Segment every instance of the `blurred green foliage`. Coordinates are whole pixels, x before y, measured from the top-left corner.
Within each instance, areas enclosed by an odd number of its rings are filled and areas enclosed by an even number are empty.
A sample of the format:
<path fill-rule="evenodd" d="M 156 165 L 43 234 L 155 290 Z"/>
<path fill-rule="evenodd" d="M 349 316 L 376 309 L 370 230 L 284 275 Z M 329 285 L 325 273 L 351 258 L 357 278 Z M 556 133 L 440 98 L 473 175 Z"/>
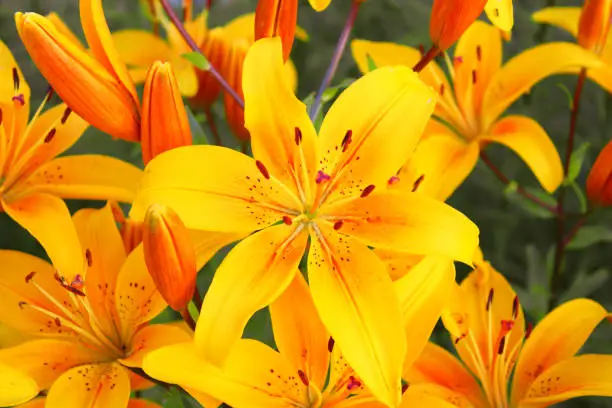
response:
<path fill-rule="evenodd" d="M 481 245 L 486 258 L 513 283 L 531 321 L 535 323 L 547 312 L 554 240 L 554 221 L 548 213 L 534 208 L 501 184 L 485 166 L 480 163 L 467 181 L 448 202 L 476 221 L 481 230 Z M 612 283 L 609 278 L 612 261 L 612 211 L 600 211 L 589 218 L 585 227 L 569 246 L 562 278 L 564 291 L 560 296 L 561 301 L 581 296 L 592 297 L 612 311 Z M 296 42 L 292 56 L 299 73 L 299 94 L 303 99 L 317 89 L 326 69 L 350 6 L 349 0 L 335 0 L 326 12 L 316 14 L 304 0 L 300 4 L 299 23 L 310 35 L 309 42 Z M 392 41 L 415 46 L 428 43 L 428 23 L 432 0 L 369 0 L 362 5 L 352 38 Z M 579 192 L 597 154 L 612 135 L 612 98 L 594 83 L 587 83 L 583 96 L 576 141 L 579 148 L 572 169 L 572 177 Z M 534 117 L 547 130 L 563 157 L 565 151 L 569 120 L 569 93 L 573 92 L 577 77 L 566 75 L 546 79 L 513 106 L 509 111 Z M 45 82 L 29 59 L 16 33 L 12 16 L 15 11 L 57 12 L 82 39 L 77 0 L 2 0 L 0 4 L 0 37 L 12 50 L 32 88 L 33 105 L 43 98 L 46 88 Z M 540 27 L 529 19 L 532 12 L 547 5 L 551 0 L 515 0 L 516 25 L 511 40 L 504 45 L 505 59 L 535 44 L 534 39 Z M 139 164 L 140 156 L 138 148 L 124 141 L 114 140 L 94 129 L 89 129 L 84 136 L 67 154 L 90 152 L 112 155 Z M 149 22 L 142 14 L 137 0 L 104 0 L 104 6 L 111 30 L 125 28 L 149 28 Z M 536 194 L 544 194 L 526 165 L 507 149 L 491 146 L 487 151 L 504 173 L 524 187 L 532 188 Z M 40 246 L 4 214 L 0 214 L 0 248 L 18 249 L 44 256 Z M 223 24 L 240 15 L 254 10 L 255 0 L 215 0 L 209 19 L 210 26 Z M 268 314 L 264 311 L 257 314 L 247 328 L 247 336 L 273 343 Z M 612 329 L 604 323 L 587 344 L 586 351 L 612 352 Z M 175 393 L 156 389 L 145 394 L 169 407 L 185 407 L 192 403 Z M 348 49 L 331 85 L 343 85 L 344 78 L 357 78 L 359 74 Z M 563 404 L 568 407 L 612 407 L 612 403 L 602 398 L 587 398 Z M 207 287 L 216 266 L 224 256 L 223 252 L 216 256 L 200 275 L 200 287 Z M 569 36 L 552 27 L 545 32 L 545 41 L 572 41 Z M 580 212 L 582 206 L 580 194 L 572 194 L 573 188 L 568 194 L 571 211 Z M 101 206 L 96 202 L 71 201 L 70 206 L 72 210 L 88 206 Z M 236 146 L 226 127 L 222 127 L 223 139 Z M 581 0 L 563 0 L 558 5 L 581 5 Z M 434 337 L 444 342 L 446 337 L 441 330 Z M 222 117 L 222 108 L 217 106 L 215 113 Z M 571 217 L 568 226 L 578 221 Z M 335 95 L 336 91 L 329 91 L 330 98 Z"/>

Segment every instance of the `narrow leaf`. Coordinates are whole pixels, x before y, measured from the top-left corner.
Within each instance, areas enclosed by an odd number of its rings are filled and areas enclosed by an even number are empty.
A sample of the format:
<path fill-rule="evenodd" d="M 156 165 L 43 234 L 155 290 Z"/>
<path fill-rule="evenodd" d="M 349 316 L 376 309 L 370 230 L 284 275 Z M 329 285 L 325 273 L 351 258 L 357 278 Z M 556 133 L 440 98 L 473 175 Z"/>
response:
<path fill-rule="evenodd" d="M 181 56 L 192 63 L 193 65 L 201 70 L 206 71 L 210 70 L 211 66 L 210 62 L 207 59 L 202 53 L 198 52 L 192 52 L 188 53 L 181 54 Z"/>

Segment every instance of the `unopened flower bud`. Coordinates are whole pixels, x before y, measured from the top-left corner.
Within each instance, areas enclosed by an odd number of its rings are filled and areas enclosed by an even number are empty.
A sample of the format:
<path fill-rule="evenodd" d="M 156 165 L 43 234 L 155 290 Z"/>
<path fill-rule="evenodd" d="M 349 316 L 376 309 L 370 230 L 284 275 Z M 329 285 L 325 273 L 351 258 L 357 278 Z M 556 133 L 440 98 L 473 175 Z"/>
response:
<path fill-rule="evenodd" d="M 143 96 L 142 116 L 141 139 L 143 160 L 145 164 L 158 155 L 165 151 L 175 148 L 192 144 L 192 138 L 187 115 L 176 78 L 168 62 L 156 61 L 151 67 L 148 72 L 144 87 Z"/>
<path fill-rule="evenodd" d="M 292 47 L 296 31 L 298 0 L 259 0 L 256 10 L 255 17 L 255 40 L 263 38 L 280 37 L 282 42 L 283 58 L 285 62 L 288 60 Z"/>
<path fill-rule="evenodd" d="M 222 27 L 218 27 L 209 31 L 200 49 L 210 63 L 217 69 L 222 72 L 229 52 L 229 46 L 223 37 L 224 33 Z M 196 94 L 190 98 L 191 105 L 197 107 L 205 109 L 209 109 L 212 104 L 218 98 L 221 91 L 221 86 L 218 80 L 208 71 L 196 69 L 196 73 L 198 81 L 198 89 Z"/>
<path fill-rule="evenodd" d="M 586 193 L 589 200 L 592 204 L 603 206 L 612 206 L 612 142 L 609 142 L 600 153 L 595 162 L 588 176 L 586 184 Z"/>
<path fill-rule="evenodd" d="M 580 17 L 578 35 L 578 43 L 584 48 L 598 52 L 602 50 L 605 44 L 610 25 L 610 20 L 612 8 L 612 0 L 585 0 Z"/>
<path fill-rule="evenodd" d="M 430 22 L 430 36 L 434 44 L 440 51 L 444 51 L 454 44 L 467 29 L 478 17 L 482 12 L 488 0 L 434 0 Z"/>
<path fill-rule="evenodd" d="M 163 205 L 153 204 L 149 208 L 146 214 L 143 229 L 143 241 L 145 261 L 149 272 L 163 298 L 173 310 L 181 311 L 185 309 L 192 298 L 196 287 L 197 268 L 194 248 L 187 229 L 176 213 L 170 208 Z"/>

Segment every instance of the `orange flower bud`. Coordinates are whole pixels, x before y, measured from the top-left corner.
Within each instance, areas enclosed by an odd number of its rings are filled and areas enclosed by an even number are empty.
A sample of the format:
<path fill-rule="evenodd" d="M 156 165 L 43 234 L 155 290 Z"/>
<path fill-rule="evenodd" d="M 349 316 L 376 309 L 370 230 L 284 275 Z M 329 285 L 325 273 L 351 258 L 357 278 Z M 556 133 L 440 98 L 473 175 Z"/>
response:
<path fill-rule="evenodd" d="M 585 0 L 580 17 L 578 35 L 578 43 L 585 48 L 599 53 L 603 48 L 605 44 L 610 24 L 611 11 L 612 5 L 612 0 Z"/>
<path fill-rule="evenodd" d="M 591 203 L 603 206 L 612 206 L 612 142 L 609 142 L 600 153 L 596 160 L 594 165 L 589 174 L 586 184 L 586 194 Z"/>
<path fill-rule="evenodd" d="M 224 77 L 228 83 L 236 92 L 244 101 L 244 96 L 242 86 L 242 75 L 244 59 L 250 46 L 246 39 L 237 39 L 232 42 L 229 60 L 224 70 Z M 224 100 L 226 119 L 232 131 L 236 137 L 244 141 L 249 139 L 250 135 L 244 124 L 244 111 L 233 98 L 233 97 L 226 92 L 224 94 Z"/>
<path fill-rule="evenodd" d="M 439 50 L 444 51 L 454 44 L 471 24 L 475 21 L 482 12 L 488 0 L 434 0 L 430 22 L 430 36 L 434 44 Z"/>
<path fill-rule="evenodd" d="M 283 52 L 283 56 L 285 63 L 288 59 L 292 48 L 296 30 L 297 18 L 297 9 L 298 7 L 297 0 L 259 0 L 256 10 L 255 17 L 255 40 L 277 36 L 281 37 Z"/>
<path fill-rule="evenodd" d="M 162 152 L 178 147 L 192 145 L 192 138 L 187 115 L 176 78 L 168 62 L 156 61 L 149 70 L 145 82 L 143 96 L 141 138 L 143 160 L 145 164 Z"/>
<path fill-rule="evenodd" d="M 128 254 L 142 242 L 143 230 L 143 223 L 140 221 L 136 221 L 130 218 L 125 218 L 123 211 L 117 202 L 110 202 L 111 208 L 115 221 L 119 226 L 119 230 L 124 246 L 125 250 Z"/>
<path fill-rule="evenodd" d="M 178 216 L 172 209 L 163 205 L 153 204 L 149 208 L 146 214 L 143 229 L 143 241 L 145 261 L 149 272 L 160 293 L 169 306 L 178 311 L 184 310 L 193 296 L 196 286 L 196 278 L 197 272 L 195 251 L 187 229 Z"/>
<path fill-rule="evenodd" d="M 213 66 L 222 73 L 223 68 L 227 61 L 229 54 L 229 47 L 223 37 L 223 28 L 218 27 L 209 31 L 203 43 L 200 48 L 202 52 Z M 191 105 L 205 109 L 208 109 L 218 97 L 221 91 L 221 85 L 210 72 L 196 69 L 196 73 L 198 78 L 198 92 L 190 99 Z"/>
<path fill-rule="evenodd" d="M 97 53 L 88 53 L 71 38 L 60 32 L 54 24 L 44 17 L 35 13 L 16 13 L 15 17 L 18 32 L 26 49 L 39 70 L 62 100 L 78 115 L 93 126 L 115 137 L 138 142 L 140 134 L 139 106 L 134 85 L 116 71 L 109 70 L 110 63 L 98 60 Z"/>

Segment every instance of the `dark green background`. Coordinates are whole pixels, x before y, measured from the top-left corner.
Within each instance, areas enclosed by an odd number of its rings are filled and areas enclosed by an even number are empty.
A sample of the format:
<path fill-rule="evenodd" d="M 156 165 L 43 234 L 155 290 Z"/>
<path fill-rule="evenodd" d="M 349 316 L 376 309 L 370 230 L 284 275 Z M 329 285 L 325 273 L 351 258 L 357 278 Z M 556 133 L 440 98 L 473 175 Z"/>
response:
<path fill-rule="evenodd" d="M 481 245 L 487 259 L 508 278 L 516 289 L 532 322 L 537 322 L 546 311 L 550 262 L 554 239 L 554 220 L 530 211 L 504 193 L 504 186 L 480 163 L 467 181 L 450 200 L 451 204 L 462 211 L 478 224 L 481 230 Z M 612 285 L 608 278 L 612 260 L 612 211 L 600 211 L 589 219 L 586 226 L 596 226 L 601 229 L 594 234 L 596 242 L 582 250 L 568 251 L 563 277 L 564 299 L 582 296 L 592 297 L 612 310 Z M 318 87 L 327 66 L 350 6 L 348 0 L 335 0 L 324 13 L 316 13 L 303 0 L 300 5 L 299 22 L 310 34 L 310 42 L 296 43 L 292 56 L 299 72 L 299 94 L 302 99 Z M 369 0 L 362 5 L 353 34 L 354 38 L 394 41 L 411 45 L 428 44 L 428 23 L 432 0 Z M 15 11 L 58 12 L 81 37 L 77 0 L 0 0 L 0 37 L 12 50 L 32 88 L 32 102 L 34 106 L 43 98 L 46 86 L 25 52 L 16 33 L 12 16 Z M 540 122 L 549 133 L 560 152 L 564 156 L 569 122 L 569 101 L 564 86 L 572 92 L 577 78 L 570 76 L 556 76 L 545 80 L 512 107 L 511 111 L 527 114 Z M 612 101 L 607 93 L 589 81 L 584 93 L 577 133 L 577 147 L 587 142 L 591 144 L 578 180 L 581 186 L 597 154 L 612 135 Z M 505 59 L 535 44 L 534 40 L 539 27 L 529 19 L 532 12 L 546 5 L 546 0 L 515 0 L 516 23 L 512 40 L 505 45 Z M 116 141 L 94 129 L 90 129 L 69 153 L 95 152 L 112 155 L 136 163 L 140 163 L 138 148 L 124 141 Z M 104 0 L 104 6 L 111 29 L 132 28 L 148 28 L 151 24 L 141 15 L 138 0 Z M 524 186 L 538 188 L 537 182 L 528 169 L 512 152 L 502 147 L 492 146 L 487 150 L 506 174 Z M 44 256 L 40 246 L 4 214 L 0 214 L 0 248 L 15 248 Z M 215 0 L 210 17 L 210 26 L 222 24 L 241 14 L 254 10 L 255 2 L 243 0 Z M 612 352 L 612 330 L 604 322 L 587 344 L 586 351 Z M 270 325 L 266 311 L 257 315 L 248 327 L 248 336 L 271 341 Z M 359 76 L 352 58 L 348 52 L 341 62 L 334 84 L 345 78 Z M 590 398 L 573 401 L 562 406 L 587 407 L 612 406 L 604 398 Z M 572 40 L 569 36 L 551 27 L 545 33 L 545 41 Z M 202 285 L 207 285 L 215 266 L 209 265 L 201 275 Z M 70 205 L 73 210 L 98 203 L 71 201 Z M 568 192 L 569 202 L 574 211 L 580 211 L 573 192 Z M 580 5 L 581 0 L 559 1 L 559 5 Z M 233 145 L 238 145 L 228 134 L 223 138 Z M 168 400 L 168 406 L 179 406 L 177 400 Z M 443 333 L 437 333 L 436 338 L 445 339 Z M 217 106 L 216 112 L 222 116 L 222 109 Z"/>

